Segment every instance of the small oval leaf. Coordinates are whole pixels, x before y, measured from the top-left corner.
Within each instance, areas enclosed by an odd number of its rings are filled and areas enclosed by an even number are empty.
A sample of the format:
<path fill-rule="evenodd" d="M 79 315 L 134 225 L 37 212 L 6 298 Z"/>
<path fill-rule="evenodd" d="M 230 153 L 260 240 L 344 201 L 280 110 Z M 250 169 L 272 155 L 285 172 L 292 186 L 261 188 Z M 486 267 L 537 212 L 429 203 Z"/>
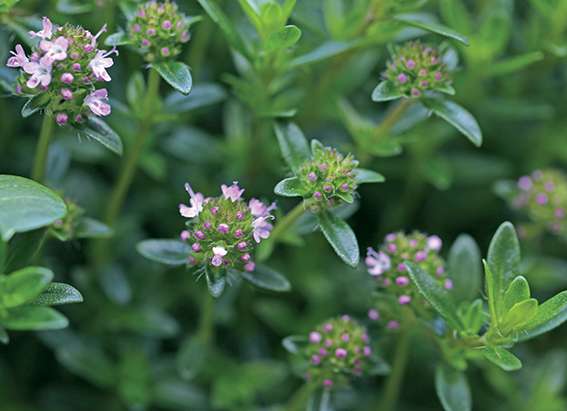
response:
<path fill-rule="evenodd" d="M 154 63 L 151 67 L 157 71 L 164 80 L 176 90 L 185 95 L 189 94 L 192 88 L 192 78 L 190 69 L 186 64 L 175 61 L 164 61 L 166 62 Z"/>
<path fill-rule="evenodd" d="M 189 246 L 187 244 L 177 240 L 163 239 L 151 239 L 149 240 L 144 240 L 137 245 L 137 249 L 140 254 L 149 259 L 154 261 L 173 266 L 180 266 L 186 264 L 191 251 Z"/>
<path fill-rule="evenodd" d="M 286 277 L 270 268 L 266 266 L 258 264 L 253 272 L 241 271 L 241 276 L 248 281 L 258 287 L 272 291 L 285 292 L 291 290 L 291 286 Z"/>
<path fill-rule="evenodd" d="M 328 242 L 329 242 L 337 254 L 344 262 L 353 267 L 357 266 L 359 262 L 360 256 L 358 243 L 355 235 L 353 231 L 347 223 L 339 218 L 334 213 L 323 211 L 317 215 L 320 228 Z"/>
<path fill-rule="evenodd" d="M 384 176 L 372 170 L 358 168 L 354 170 L 355 175 L 354 177 L 357 184 L 372 183 L 380 183 L 385 181 Z"/>
<path fill-rule="evenodd" d="M 300 180 L 296 177 L 291 177 L 285 179 L 281 181 L 275 186 L 274 191 L 275 194 L 286 197 L 301 197 L 306 192 Z"/>

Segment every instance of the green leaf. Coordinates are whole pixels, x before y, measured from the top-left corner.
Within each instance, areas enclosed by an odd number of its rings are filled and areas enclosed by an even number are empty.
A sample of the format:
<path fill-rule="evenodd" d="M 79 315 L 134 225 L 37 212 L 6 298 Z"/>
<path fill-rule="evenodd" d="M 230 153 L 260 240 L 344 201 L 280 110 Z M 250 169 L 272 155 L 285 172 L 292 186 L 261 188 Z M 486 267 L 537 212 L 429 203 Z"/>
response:
<path fill-rule="evenodd" d="M 486 282 L 487 290 L 489 298 L 489 306 L 491 306 L 491 315 L 493 314 L 493 322 L 496 324 L 503 311 L 503 295 L 513 277 L 518 271 L 521 258 L 520 255 L 520 245 L 513 225 L 508 222 L 504 222 L 497 230 L 490 243 L 487 258 L 487 265 L 490 270 L 485 269 L 487 277 Z"/>
<path fill-rule="evenodd" d="M 84 217 L 80 219 L 76 228 L 76 234 L 75 232 L 77 238 L 108 238 L 112 236 L 113 232 L 112 228 L 105 224 L 100 221 L 88 217 Z"/>
<path fill-rule="evenodd" d="M 285 179 L 281 181 L 275 186 L 274 191 L 275 194 L 286 197 L 302 197 L 305 193 L 305 189 L 302 184 L 300 180 L 296 177 L 291 177 Z"/>
<path fill-rule="evenodd" d="M 534 52 L 530 52 L 508 58 L 504 60 L 493 63 L 486 67 L 486 70 L 483 70 L 483 75 L 488 76 L 498 76 L 505 75 L 519 71 L 534 63 L 544 59 L 544 54 L 540 51 L 536 51 Z"/>
<path fill-rule="evenodd" d="M 435 385 L 436 391 L 445 411 L 470 411 L 472 408 L 472 400 L 470 388 L 464 373 L 446 365 L 439 365 L 436 367 L 435 378 Z"/>
<path fill-rule="evenodd" d="M 567 321 L 567 291 L 562 291 L 539 306 L 536 314 L 524 328 L 519 336 L 519 341 L 524 341 L 535 337 L 552 330 Z"/>
<path fill-rule="evenodd" d="M 472 115 L 472 114 L 454 102 L 439 98 L 423 98 L 422 100 L 425 106 L 431 110 L 435 114 L 453 126 L 466 137 L 475 145 L 478 147 L 482 145 L 482 133 L 477 121 Z"/>
<path fill-rule="evenodd" d="M 66 206 L 63 200 L 51 190 L 29 179 L 17 176 L 0 175 L 0 208 L 2 211 L 0 214 L 0 233 L 4 241 L 8 241 L 16 233 L 29 231 L 50 225 L 54 222 L 64 217 L 67 212 Z"/>
<path fill-rule="evenodd" d="M 289 123 L 285 124 L 275 124 L 275 131 L 279 146 L 284 159 L 293 172 L 297 173 L 302 165 L 311 158 L 311 154 L 308 143 L 301 130 L 298 126 L 293 123 Z"/>
<path fill-rule="evenodd" d="M 136 248 L 140 254 L 149 259 L 166 265 L 177 266 L 185 265 L 191 252 L 190 247 L 185 243 L 177 240 L 161 239 L 152 239 L 139 242 Z"/>
<path fill-rule="evenodd" d="M 284 50 L 293 46 L 298 42 L 301 37 L 301 30 L 297 26 L 293 25 L 289 25 L 284 27 L 278 32 L 271 33 L 267 40 L 266 45 L 266 50 L 269 51 Z"/>
<path fill-rule="evenodd" d="M 462 234 L 456 240 L 453 244 L 449 252 L 448 263 L 448 271 L 453 283 L 453 288 L 452 293 L 457 300 L 466 300 L 470 301 L 477 297 L 480 290 L 482 279 L 482 268 L 480 250 L 474 239 L 470 235 Z"/>
<path fill-rule="evenodd" d="M 177 353 L 176 361 L 177 369 L 181 377 L 186 380 L 192 379 L 199 375 L 206 364 L 207 345 L 203 342 L 201 338 L 193 337 L 193 336 L 184 340 Z M 206 299 L 211 297 L 205 295 Z"/>
<path fill-rule="evenodd" d="M 317 216 L 319 225 L 325 237 L 337 254 L 344 262 L 353 267 L 358 266 L 360 255 L 357 240 L 355 234 L 347 223 L 332 213 L 327 211 L 321 211 Z"/>
<path fill-rule="evenodd" d="M 26 102 L 23 106 L 21 112 L 22 117 L 26 118 L 41 110 L 49 100 L 49 93 L 41 93 L 36 95 L 28 100 Z"/>
<path fill-rule="evenodd" d="M 48 285 L 46 289 L 36 298 L 30 303 L 34 305 L 44 305 L 49 306 L 83 302 L 83 297 L 79 291 L 70 285 L 62 283 L 55 282 Z"/>
<path fill-rule="evenodd" d="M 311 394 L 307 406 L 306 411 L 334 411 L 331 396 L 331 390 L 321 388 Z"/>
<path fill-rule="evenodd" d="M 372 183 L 380 183 L 385 181 L 384 176 L 372 170 L 358 168 L 354 170 L 354 177 L 357 184 Z"/>
<path fill-rule="evenodd" d="M 313 154 L 313 156 L 316 152 L 320 152 L 324 151 L 325 147 L 320 141 L 316 139 L 312 139 L 310 143 L 311 151 Z"/>
<path fill-rule="evenodd" d="M 124 31 L 118 31 L 106 37 L 104 43 L 106 46 L 115 47 L 127 45 L 130 43 L 128 37 Z"/>
<path fill-rule="evenodd" d="M 297 57 L 290 62 L 290 68 L 295 68 L 306 65 L 315 64 L 343 53 L 347 52 L 357 46 L 358 42 L 349 42 L 329 41 L 322 44 L 313 50 Z"/>
<path fill-rule="evenodd" d="M 538 301 L 532 297 L 528 299 L 517 303 L 503 316 L 501 324 L 501 331 L 504 335 L 508 335 L 511 332 L 522 328 L 526 324 L 536 315 L 538 307 Z"/>
<path fill-rule="evenodd" d="M 119 136 L 105 121 L 98 117 L 94 116 L 90 116 L 86 123 L 76 128 L 79 134 L 93 139 L 111 151 L 120 156 L 123 154 L 123 145 Z"/>
<path fill-rule="evenodd" d="M 226 280 L 225 275 L 212 272 L 208 270 L 205 273 L 206 280 L 208 289 L 211 295 L 215 298 L 217 298 L 221 296 L 225 288 L 226 284 Z"/>
<path fill-rule="evenodd" d="M 384 102 L 398 99 L 404 96 L 398 89 L 391 81 L 386 80 L 379 83 L 375 88 L 372 93 L 371 97 L 372 101 L 377 102 Z"/>
<path fill-rule="evenodd" d="M 288 352 L 292 354 L 296 354 L 300 352 L 305 345 L 308 344 L 308 340 L 306 336 L 300 335 L 294 335 L 286 337 L 282 340 L 282 345 Z"/>
<path fill-rule="evenodd" d="M 190 69 L 186 64 L 176 61 L 166 61 L 152 64 L 151 67 L 157 71 L 164 80 L 176 90 L 185 95 L 189 94 L 192 88 L 192 79 Z"/>
<path fill-rule="evenodd" d="M 477 335 L 479 331 L 485 322 L 484 304 L 481 298 L 475 300 L 471 303 L 467 305 L 461 310 L 459 310 L 459 315 L 464 326 L 466 331 L 471 335 Z"/>
<path fill-rule="evenodd" d="M 0 278 L 0 306 L 8 308 L 16 307 L 32 300 L 36 297 L 46 288 L 53 278 L 53 274 L 51 270 L 41 267 L 27 267 L 8 275 Z"/>
<path fill-rule="evenodd" d="M 485 358 L 505 371 L 514 371 L 520 369 L 522 365 L 521 361 L 513 354 L 509 351 L 503 348 L 499 347 L 487 347 L 482 350 Z"/>
<path fill-rule="evenodd" d="M 207 13 L 212 20 L 216 23 L 223 32 L 229 44 L 240 53 L 248 58 L 250 54 L 243 39 L 230 20 L 223 11 L 216 1 L 212 0 L 198 0 L 199 3 Z"/>
<path fill-rule="evenodd" d="M 258 264 L 253 272 L 244 271 L 240 273 L 243 278 L 260 288 L 278 292 L 286 292 L 291 290 L 291 286 L 286 277 L 270 268 L 266 266 Z"/>
<path fill-rule="evenodd" d="M 449 38 L 456 40 L 460 42 L 465 45 L 469 44 L 467 37 L 459 33 L 452 29 L 441 24 L 425 20 L 423 15 L 417 14 L 403 14 L 395 17 L 395 20 L 417 28 L 418 28 Z"/>
<path fill-rule="evenodd" d="M 4 273 L 5 266 L 7 261 L 8 248 L 6 243 L 0 235 L 0 275 Z"/>
<path fill-rule="evenodd" d="M 451 294 L 440 285 L 436 278 L 422 270 L 420 267 L 410 262 L 405 262 L 412 280 L 416 285 L 420 292 L 425 298 L 447 322 L 454 330 L 463 330 L 464 328 L 457 314 L 457 310 L 451 298 Z"/>
<path fill-rule="evenodd" d="M 68 321 L 64 316 L 53 309 L 48 307 L 36 306 L 22 306 L 8 310 L 8 316 L 0 320 L 1 325 L 10 330 L 26 330 L 30 331 L 62 329 L 68 326 Z"/>
<path fill-rule="evenodd" d="M 94 5 L 92 4 L 82 4 L 73 0 L 58 0 L 56 7 L 56 10 L 63 14 L 71 14 L 69 15 L 86 13 L 91 11 Z"/>
<path fill-rule="evenodd" d="M 185 113 L 215 104 L 225 100 L 227 95 L 225 90 L 219 85 L 212 83 L 205 83 L 194 86 L 189 95 L 185 95 L 178 92 L 173 92 L 166 97 L 164 104 L 164 111 L 168 113 Z"/>
<path fill-rule="evenodd" d="M 529 286 L 528 282 L 526 278 L 522 276 L 517 276 L 510 284 L 504 294 L 504 310 L 507 311 L 511 309 L 514 305 L 525 300 L 529 299 L 531 295 Z"/>

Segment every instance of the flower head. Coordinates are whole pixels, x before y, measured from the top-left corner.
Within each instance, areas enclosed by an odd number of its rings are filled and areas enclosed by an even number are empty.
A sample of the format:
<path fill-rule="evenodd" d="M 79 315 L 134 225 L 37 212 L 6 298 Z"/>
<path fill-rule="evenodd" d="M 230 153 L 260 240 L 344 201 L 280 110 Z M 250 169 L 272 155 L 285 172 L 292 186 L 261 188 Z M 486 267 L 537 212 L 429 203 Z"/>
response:
<path fill-rule="evenodd" d="M 19 94 L 29 97 L 45 94 L 46 98 L 42 99 L 43 104 L 41 108 L 53 114 L 56 121 L 61 126 L 69 124 L 76 126 L 90 115 L 105 116 L 110 114 L 111 108 L 108 102 L 108 94 L 106 89 L 96 89 L 96 82 L 101 81 L 111 81 L 106 69 L 114 65 L 110 54 L 117 53 L 114 49 L 109 52 L 97 49 L 97 43 L 100 36 L 106 30 L 104 26 L 94 37 L 89 31 L 79 26 L 67 24 L 56 28 L 48 18 L 43 17 L 43 30 L 36 32 L 31 32 L 30 36 L 41 39 L 28 56 L 20 44 L 16 46 L 7 62 L 8 67 L 21 69 L 15 88 Z"/>
<path fill-rule="evenodd" d="M 304 190 L 303 197 L 307 200 L 315 200 L 315 205 L 311 207 L 314 211 L 333 207 L 344 201 L 351 203 L 358 187 L 355 177 L 355 170 L 358 165 L 358 163 L 351 154 L 345 156 L 332 147 L 325 147 L 316 142 L 313 146 L 313 155 L 312 159 L 304 164 L 298 172 L 298 177 Z"/>
<path fill-rule="evenodd" d="M 554 234 L 567 235 L 567 221 L 565 212 L 567 209 L 567 177 L 562 171 L 551 169 L 534 171 L 531 175 L 522 176 L 518 180 L 517 185 L 518 189 L 510 200 L 512 207 L 519 209 L 525 212 L 532 222 L 534 227 L 541 230 L 532 230 L 531 232 L 547 230 Z M 525 230 L 522 231 L 527 233 L 531 230 Z"/>
<path fill-rule="evenodd" d="M 444 268 L 444 261 L 439 255 L 443 241 L 436 235 L 428 236 L 417 231 L 410 234 L 406 234 L 401 232 L 388 234 L 378 250 L 369 247 L 365 262 L 369 274 L 376 279 L 376 285 L 384 292 L 393 296 L 398 305 L 409 305 L 416 304 L 427 305 L 411 281 L 407 269 L 406 262 L 413 262 L 432 277 L 446 290 L 452 289 L 452 282 L 448 281 Z M 395 307 L 387 307 L 380 312 L 386 313 L 382 317 L 387 321 L 392 319 L 387 314 L 392 311 L 396 311 Z"/>
<path fill-rule="evenodd" d="M 221 195 L 217 197 L 205 198 L 202 193 L 194 192 L 189 184 L 184 185 L 190 197 L 190 205 L 181 204 L 179 208 L 180 214 L 189 219 L 187 223 L 187 229 L 183 231 L 182 240 L 191 244 L 192 253 L 189 259 L 193 265 L 204 267 L 214 270 L 231 269 L 242 271 L 255 271 L 255 264 L 252 257 L 256 245 L 269 237 L 272 227 L 270 221 L 274 218 L 271 213 L 275 206 L 266 204 L 256 199 L 247 203 L 242 197 L 244 189 L 240 188 L 238 182 L 234 182 L 231 186 L 221 185 Z"/>
<path fill-rule="evenodd" d="M 182 44 L 189 40 L 189 31 L 190 21 L 183 13 L 179 12 L 177 5 L 173 1 L 167 0 L 160 2 L 152 0 L 141 5 L 129 23 L 128 31 L 131 42 L 139 48 L 146 60 L 151 62 L 170 59 L 179 55 L 182 50 Z"/>
<path fill-rule="evenodd" d="M 308 343 L 301 354 L 308 364 L 307 377 L 313 383 L 329 388 L 348 383 L 351 378 L 364 375 L 373 366 L 372 349 L 369 344 L 369 338 L 365 328 L 348 316 L 341 316 L 327 321 L 309 333 Z"/>
<path fill-rule="evenodd" d="M 452 94 L 451 81 L 451 77 L 446 65 L 442 61 L 439 50 L 433 47 L 423 44 L 418 41 L 413 41 L 394 48 L 394 53 L 387 65 L 387 69 L 383 74 L 383 78 L 389 82 L 406 97 L 420 97 L 424 92 L 431 91 L 437 91 Z"/>

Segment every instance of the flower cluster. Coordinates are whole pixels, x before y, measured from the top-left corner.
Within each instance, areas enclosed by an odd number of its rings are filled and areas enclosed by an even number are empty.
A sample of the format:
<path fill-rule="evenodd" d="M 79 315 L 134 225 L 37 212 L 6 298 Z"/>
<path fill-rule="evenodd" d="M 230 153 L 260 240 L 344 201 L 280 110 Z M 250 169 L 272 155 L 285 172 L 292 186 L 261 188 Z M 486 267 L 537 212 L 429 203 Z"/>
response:
<path fill-rule="evenodd" d="M 354 193 L 356 193 L 357 185 L 355 178 L 355 169 L 358 165 L 358 161 L 350 154 L 344 156 L 335 149 L 331 147 L 323 147 L 323 145 L 314 147 L 313 154 L 313 158 L 302 166 L 298 173 L 298 177 L 304 190 L 303 198 L 315 200 L 315 208 L 329 208 L 337 205 L 337 201 L 343 201 L 352 202 Z"/>
<path fill-rule="evenodd" d="M 561 171 L 549 169 L 550 170 L 536 170 L 529 176 L 524 176 L 520 177 L 517 184 L 518 188 L 518 193 L 514 198 L 512 203 L 514 207 L 525 210 L 534 223 L 548 229 L 552 232 L 558 234 L 567 234 L 567 221 L 566 217 L 567 209 L 567 178 Z"/>
<path fill-rule="evenodd" d="M 423 44 L 418 41 L 413 41 L 395 49 L 394 55 L 387 65 L 387 69 L 383 74 L 384 79 L 390 81 L 403 96 L 410 97 L 420 97 L 424 92 L 431 91 L 450 92 L 451 88 L 451 76 L 441 58 L 438 51 L 434 48 Z"/>
<path fill-rule="evenodd" d="M 309 334 L 309 342 L 304 350 L 304 354 L 310 365 L 307 372 L 307 379 L 328 388 L 342 384 L 347 383 L 352 376 L 363 376 L 372 366 L 372 349 L 369 344 L 369 338 L 365 328 L 345 314 L 339 318 L 332 319 L 319 326 Z"/>
<path fill-rule="evenodd" d="M 185 187 L 190 196 L 190 205 L 180 204 L 179 209 L 181 216 L 191 219 L 187 222 L 188 229 L 183 231 L 180 236 L 182 240 L 191 244 L 191 254 L 188 258 L 191 265 L 200 266 L 207 266 L 214 269 L 229 268 L 251 272 L 255 270 L 255 264 L 252 257 L 252 252 L 261 241 L 268 238 L 273 227 L 270 221 L 274 218 L 271 212 L 276 208 L 275 204 L 267 205 L 258 199 L 252 198 L 247 204 L 242 198 L 243 191 L 235 181 L 231 186 L 221 185 L 222 195 L 218 197 L 206 198 L 199 192 L 195 193 L 188 183 Z"/>
<path fill-rule="evenodd" d="M 97 49 L 98 38 L 107 30 L 105 26 L 95 35 L 81 27 L 67 24 L 56 29 L 48 18 L 44 16 L 42 31 L 30 32 L 30 37 L 39 39 L 38 45 L 33 49 L 29 57 L 18 43 L 7 62 L 8 67 L 22 69 L 16 88 L 17 94 L 33 97 L 37 97 L 37 102 L 55 116 L 56 122 L 60 125 L 82 123 L 88 115 L 106 116 L 110 114 L 111 108 L 108 102 L 108 94 L 106 88 L 95 89 L 96 82 L 109 82 L 111 78 L 106 70 L 113 65 L 112 54 L 117 53 L 115 49 L 109 51 Z"/>
<path fill-rule="evenodd" d="M 169 59 L 173 58 L 180 54 L 182 44 L 188 42 L 190 38 L 189 31 L 189 22 L 186 16 L 178 11 L 178 6 L 174 3 L 168 0 L 164 2 L 158 2 L 152 0 L 140 6 L 130 22 L 128 28 L 130 43 L 141 50 L 146 60 L 150 62 Z"/>
<path fill-rule="evenodd" d="M 451 289 L 453 285 L 451 279 L 446 276 L 443 259 L 438 255 L 442 245 L 442 240 L 437 236 L 427 236 L 419 232 L 414 232 L 408 235 L 401 233 L 390 233 L 385 237 L 385 241 L 378 251 L 369 248 L 365 261 L 369 274 L 375 278 L 379 287 L 386 288 L 395 295 L 399 304 L 404 305 L 410 304 L 415 300 L 421 301 L 418 291 L 411 283 L 405 262 L 410 261 L 415 263 L 424 271 L 435 277 L 445 289 Z"/>

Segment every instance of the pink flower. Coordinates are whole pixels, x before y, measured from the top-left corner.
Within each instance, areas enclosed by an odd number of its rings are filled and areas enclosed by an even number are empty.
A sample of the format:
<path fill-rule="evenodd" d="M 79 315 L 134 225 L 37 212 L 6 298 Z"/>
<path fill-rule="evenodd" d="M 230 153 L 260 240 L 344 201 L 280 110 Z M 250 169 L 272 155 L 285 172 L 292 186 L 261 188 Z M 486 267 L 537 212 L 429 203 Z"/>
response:
<path fill-rule="evenodd" d="M 225 199 L 229 199 L 233 202 L 234 202 L 240 199 L 244 191 L 244 189 L 240 189 L 238 182 L 234 181 L 232 185 L 231 186 L 221 185 L 221 189 L 224 197 Z"/>
<path fill-rule="evenodd" d="M 368 312 L 368 318 L 373 321 L 375 321 L 379 320 L 380 316 L 378 310 L 374 309 L 370 309 Z"/>
<path fill-rule="evenodd" d="M 193 218 L 199 215 L 199 214 L 203 209 L 203 205 L 205 201 L 203 194 L 199 193 L 200 192 L 194 193 L 190 185 L 186 182 L 185 187 L 186 191 L 190 194 L 190 207 L 184 204 L 180 204 L 179 207 L 180 214 L 184 217 L 189 218 Z"/>
<path fill-rule="evenodd" d="M 315 331 L 314 331 L 309 334 L 309 341 L 312 343 L 318 343 L 320 342 L 322 338 L 320 333 Z"/>
<path fill-rule="evenodd" d="M 249 272 L 253 272 L 255 270 L 256 266 L 254 262 L 248 262 L 244 267 L 245 271 Z"/>
<path fill-rule="evenodd" d="M 253 197 L 249 202 L 249 207 L 251 214 L 255 217 L 265 217 L 269 215 L 271 211 L 277 208 L 274 202 L 269 207 L 261 201 Z"/>
<path fill-rule="evenodd" d="M 42 22 L 42 30 L 37 32 L 30 31 L 29 34 L 32 37 L 39 37 L 43 39 L 50 39 L 52 35 L 52 32 L 53 26 L 51 22 L 47 17 L 43 17 Z"/>
<path fill-rule="evenodd" d="M 13 56 L 9 58 L 6 64 L 9 67 L 13 68 L 22 67 L 27 63 L 29 62 L 29 60 L 25 53 L 23 47 L 19 44 L 18 43 L 15 47 L 15 52 L 10 50 L 10 54 Z"/>
<path fill-rule="evenodd" d="M 213 253 L 214 255 L 211 261 L 211 264 L 216 267 L 220 266 L 223 262 L 223 257 L 227 254 L 227 250 L 225 248 L 221 247 L 213 247 Z"/>
<path fill-rule="evenodd" d="M 252 224 L 253 228 L 253 236 L 256 242 L 259 243 L 264 239 L 267 239 L 269 236 L 273 227 L 267 220 L 272 217 L 268 215 L 269 216 L 259 217 L 254 220 Z"/>
<path fill-rule="evenodd" d="M 427 247 L 431 250 L 438 251 L 440 250 L 442 246 L 442 242 L 441 238 L 435 235 L 434 235 L 427 237 Z"/>
<path fill-rule="evenodd" d="M 55 41 L 43 40 L 40 43 L 40 47 L 46 54 L 41 58 L 49 59 L 51 62 L 64 60 L 67 56 L 67 50 L 69 45 L 69 41 L 64 37 L 60 35 Z"/>
<path fill-rule="evenodd" d="M 369 247 L 367 252 L 367 256 L 365 260 L 366 266 L 367 264 L 369 274 L 373 276 L 378 276 L 382 274 L 391 268 L 391 261 L 389 256 L 382 252 L 377 252 L 373 249 Z"/>
<path fill-rule="evenodd" d="M 115 53 L 118 54 L 115 48 L 108 52 L 104 50 L 99 50 L 95 56 L 88 65 L 97 79 L 107 81 L 111 81 L 111 77 L 109 75 L 105 70 L 113 65 L 113 59 L 107 56 Z"/>
<path fill-rule="evenodd" d="M 48 60 L 42 58 L 39 62 L 33 62 L 31 61 L 24 64 L 23 68 L 25 72 L 31 75 L 26 84 L 30 88 L 34 88 L 41 84 L 41 86 L 46 87 L 50 84 L 52 78 L 51 75 L 51 62 Z"/>
<path fill-rule="evenodd" d="M 105 116 L 109 115 L 111 111 L 111 106 L 105 101 L 108 101 L 108 93 L 106 89 L 100 89 L 95 91 L 85 97 L 84 102 L 95 115 L 100 116 Z"/>

